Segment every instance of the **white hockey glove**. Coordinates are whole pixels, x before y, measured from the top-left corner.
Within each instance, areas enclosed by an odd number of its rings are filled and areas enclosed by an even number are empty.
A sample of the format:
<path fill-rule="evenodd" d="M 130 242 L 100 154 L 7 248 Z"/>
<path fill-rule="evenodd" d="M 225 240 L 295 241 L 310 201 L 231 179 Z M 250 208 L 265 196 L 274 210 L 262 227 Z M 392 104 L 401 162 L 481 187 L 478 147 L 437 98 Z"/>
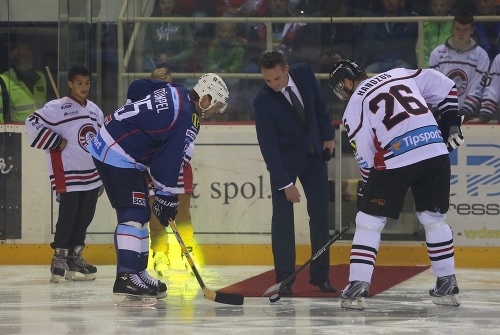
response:
<path fill-rule="evenodd" d="M 446 144 L 449 152 L 450 152 L 456 149 L 465 142 L 464 137 L 459 126 L 454 126 L 450 127 L 448 139 Z"/>
<path fill-rule="evenodd" d="M 177 209 L 179 202 L 177 195 L 160 195 L 156 194 L 152 209 L 153 212 L 157 217 L 162 225 L 166 227 L 169 226 L 169 222 L 174 220 L 177 213 Z"/>

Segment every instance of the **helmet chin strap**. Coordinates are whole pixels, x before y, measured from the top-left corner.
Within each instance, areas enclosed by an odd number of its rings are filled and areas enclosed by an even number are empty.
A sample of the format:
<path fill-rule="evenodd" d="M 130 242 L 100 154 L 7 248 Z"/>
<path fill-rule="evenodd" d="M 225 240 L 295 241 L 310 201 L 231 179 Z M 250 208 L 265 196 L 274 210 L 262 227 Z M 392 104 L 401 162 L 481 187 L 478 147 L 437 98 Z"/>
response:
<path fill-rule="evenodd" d="M 205 113 L 207 109 L 204 109 L 201 105 L 201 98 L 199 101 L 199 106 L 201 110 L 201 116 L 203 120 L 205 117 Z"/>

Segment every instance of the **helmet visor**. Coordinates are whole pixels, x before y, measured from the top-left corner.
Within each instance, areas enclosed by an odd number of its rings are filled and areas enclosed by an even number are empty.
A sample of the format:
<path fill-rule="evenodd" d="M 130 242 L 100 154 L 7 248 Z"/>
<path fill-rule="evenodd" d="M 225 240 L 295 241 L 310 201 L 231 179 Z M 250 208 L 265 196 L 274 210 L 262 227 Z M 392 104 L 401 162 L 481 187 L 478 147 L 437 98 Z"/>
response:
<path fill-rule="evenodd" d="M 349 95 L 345 90 L 345 85 L 341 82 L 343 81 L 340 81 L 333 87 L 332 88 L 335 94 L 339 99 L 344 100 L 349 100 Z"/>
<path fill-rule="evenodd" d="M 214 113 L 222 113 L 226 110 L 227 106 L 228 105 L 222 102 L 218 101 L 210 107 L 213 107 Z"/>

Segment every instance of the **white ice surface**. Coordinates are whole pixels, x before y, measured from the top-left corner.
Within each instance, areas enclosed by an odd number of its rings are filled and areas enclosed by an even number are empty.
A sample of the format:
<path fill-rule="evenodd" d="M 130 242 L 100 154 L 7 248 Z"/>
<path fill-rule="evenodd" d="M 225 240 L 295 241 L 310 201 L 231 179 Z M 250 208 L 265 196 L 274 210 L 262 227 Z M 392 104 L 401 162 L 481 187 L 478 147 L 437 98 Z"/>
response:
<path fill-rule="evenodd" d="M 57 285 L 49 282 L 49 266 L 0 266 L 0 334 L 95 334 L 172 334 L 176 335 L 191 334 L 237 335 L 280 334 L 458 334 L 500 334 L 500 270 L 482 269 L 457 269 L 457 278 L 460 289 L 461 306 L 457 308 L 433 305 L 427 292 L 434 284 L 435 279 L 429 270 L 374 297 L 367 300 L 367 308 L 363 311 L 342 310 L 338 298 L 283 298 L 272 305 L 267 298 L 245 298 L 244 306 L 233 306 L 216 303 L 205 299 L 195 278 L 182 269 L 172 269 L 164 279 L 168 287 L 168 296 L 154 307 L 144 308 L 126 308 L 113 305 L 112 287 L 115 277 L 115 266 L 98 266 L 97 280 L 90 282 L 69 282 L 63 279 Z M 272 268 L 261 266 L 202 266 L 202 276 L 208 289 L 216 290 Z"/>

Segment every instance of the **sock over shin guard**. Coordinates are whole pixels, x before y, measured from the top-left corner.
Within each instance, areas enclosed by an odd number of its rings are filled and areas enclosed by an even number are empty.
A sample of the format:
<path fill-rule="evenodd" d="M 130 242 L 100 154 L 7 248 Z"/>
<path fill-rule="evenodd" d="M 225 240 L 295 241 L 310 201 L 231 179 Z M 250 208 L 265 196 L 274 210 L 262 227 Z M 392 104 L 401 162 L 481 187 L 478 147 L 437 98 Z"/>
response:
<path fill-rule="evenodd" d="M 377 254 L 379 248 L 381 236 L 381 232 L 386 223 L 387 219 L 383 217 L 378 217 L 366 214 L 362 212 L 358 212 L 356 219 L 356 232 L 355 232 L 351 249 L 350 260 L 350 270 L 349 281 L 364 281 L 370 283 L 373 272 Z"/>

